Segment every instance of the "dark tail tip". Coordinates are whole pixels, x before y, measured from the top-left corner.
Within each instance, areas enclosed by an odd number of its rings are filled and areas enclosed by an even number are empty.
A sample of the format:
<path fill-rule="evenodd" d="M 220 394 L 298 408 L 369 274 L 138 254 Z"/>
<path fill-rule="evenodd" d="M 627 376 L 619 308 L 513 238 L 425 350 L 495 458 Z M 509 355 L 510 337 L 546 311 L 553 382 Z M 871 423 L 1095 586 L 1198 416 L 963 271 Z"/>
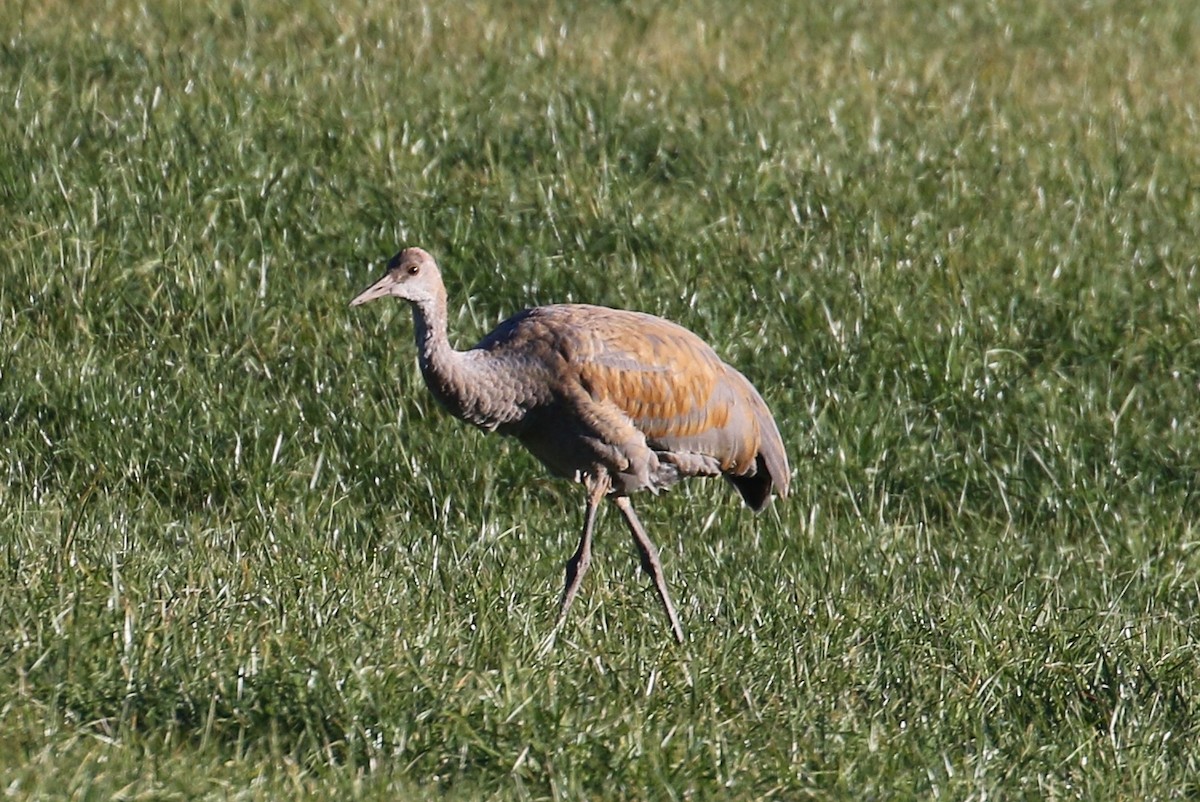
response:
<path fill-rule="evenodd" d="M 772 491 L 777 485 L 775 479 L 769 471 L 763 455 L 759 454 L 756 460 L 756 472 L 752 475 L 738 475 L 726 474 L 725 478 L 736 488 L 748 506 L 756 512 L 762 511 L 767 505 L 770 499 Z M 781 495 L 786 495 L 786 481 L 778 486 Z"/>

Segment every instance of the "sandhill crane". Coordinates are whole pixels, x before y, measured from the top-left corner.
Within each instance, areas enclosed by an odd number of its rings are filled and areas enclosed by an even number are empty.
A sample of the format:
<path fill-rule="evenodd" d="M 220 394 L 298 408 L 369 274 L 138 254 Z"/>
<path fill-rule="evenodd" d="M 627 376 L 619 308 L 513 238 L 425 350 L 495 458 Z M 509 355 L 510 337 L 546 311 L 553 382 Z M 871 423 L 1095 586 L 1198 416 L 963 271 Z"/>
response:
<path fill-rule="evenodd" d="M 683 632 L 669 595 L 659 556 L 634 511 L 628 495 L 643 488 L 655 492 L 689 476 L 724 476 L 756 512 L 765 507 L 773 491 L 786 497 L 790 472 L 782 440 L 768 407 L 751 383 L 692 332 L 653 315 L 582 304 L 562 304 L 527 309 L 507 319 L 469 351 L 455 351 L 447 337 L 447 296 L 437 262 L 424 250 L 409 247 L 391 258 L 384 275 L 350 302 L 354 307 L 388 295 L 407 300 L 412 307 L 420 370 L 434 398 L 453 415 L 485 430 L 515 437 L 554 474 L 582 483 L 587 492 L 580 544 L 568 562 L 558 618 L 544 646 L 548 648 L 561 628 L 590 563 L 593 530 L 598 504 L 606 496 L 619 508 L 639 550 L 642 567 L 653 580 L 676 641 L 683 643 Z"/>

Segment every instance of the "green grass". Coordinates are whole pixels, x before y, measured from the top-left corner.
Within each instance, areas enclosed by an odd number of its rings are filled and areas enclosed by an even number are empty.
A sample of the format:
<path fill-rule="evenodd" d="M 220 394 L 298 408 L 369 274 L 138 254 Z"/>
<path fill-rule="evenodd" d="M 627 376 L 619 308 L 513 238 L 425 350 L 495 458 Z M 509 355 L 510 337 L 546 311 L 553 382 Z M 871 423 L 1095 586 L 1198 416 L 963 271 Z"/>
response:
<path fill-rule="evenodd" d="M 1200 10 L 1189 3 L 1006 1 L 987 4 L 719 2 L 568 4 L 333 2 L 14 2 L 0 8 L 0 786 L 8 798 L 891 799 L 1171 799 L 1200 793 L 1200 102 Z M 755 518 L 721 482 L 695 482 L 638 505 L 663 557 L 689 642 L 676 649 L 617 516 L 602 516 L 595 564 L 556 651 L 539 659 L 583 506 L 579 488 L 552 480 L 515 445 L 465 428 L 436 409 L 416 373 L 407 309 L 345 305 L 405 243 L 432 249 L 448 273 L 454 330 L 462 346 L 523 305 L 571 299 L 644 309 L 690 326 L 759 385 L 778 418 L 794 468 L 793 496 Z"/>

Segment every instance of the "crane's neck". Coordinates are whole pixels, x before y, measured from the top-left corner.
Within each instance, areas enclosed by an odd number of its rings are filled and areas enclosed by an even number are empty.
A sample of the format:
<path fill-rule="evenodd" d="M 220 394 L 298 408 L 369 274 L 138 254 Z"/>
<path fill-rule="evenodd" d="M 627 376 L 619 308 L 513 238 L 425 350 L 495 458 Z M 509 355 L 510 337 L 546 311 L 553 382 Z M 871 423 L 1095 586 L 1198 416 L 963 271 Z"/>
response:
<path fill-rule="evenodd" d="M 447 331 L 447 302 L 444 294 L 439 294 L 428 300 L 416 301 L 412 303 L 415 338 L 421 369 L 428 381 L 430 375 L 449 375 L 454 372 L 457 353 L 449 343 Z"/>
<path fill-rule="evenodd" d="M 443 290 L 430 299 L 412 303 L 415 337 L 421 371 L 427 385 L 438 402 L 457 417 L 482 426 L 487 426 L 487 403 L 482 391 L 487 383 L 479 373 L 486 372 L 478 360 L 470 358 L 469 354 L 455 350 L 447 338 L 447 301 Z"/>

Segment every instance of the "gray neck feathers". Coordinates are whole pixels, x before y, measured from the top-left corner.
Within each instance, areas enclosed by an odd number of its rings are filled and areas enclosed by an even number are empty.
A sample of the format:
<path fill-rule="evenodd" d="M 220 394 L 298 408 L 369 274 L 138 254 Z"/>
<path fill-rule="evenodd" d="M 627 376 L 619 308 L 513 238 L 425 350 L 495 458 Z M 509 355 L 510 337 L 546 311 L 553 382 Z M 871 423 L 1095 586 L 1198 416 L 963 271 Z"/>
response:
<path fill-rule="evenodd" d="M 489 391 L 499 379 L 497 366 L 490 363 L 486 355 L 474 352 L 461 352 L 454 349 L 448 341 L 446 299 L 443 293 L 431 301 L 413 304 L 414 328 L 420 368 L 427 385 L 437 401 L 456 417 L 490 430 L 500 424 L 501 411 L 495 408 L 495 399 Z"/>

